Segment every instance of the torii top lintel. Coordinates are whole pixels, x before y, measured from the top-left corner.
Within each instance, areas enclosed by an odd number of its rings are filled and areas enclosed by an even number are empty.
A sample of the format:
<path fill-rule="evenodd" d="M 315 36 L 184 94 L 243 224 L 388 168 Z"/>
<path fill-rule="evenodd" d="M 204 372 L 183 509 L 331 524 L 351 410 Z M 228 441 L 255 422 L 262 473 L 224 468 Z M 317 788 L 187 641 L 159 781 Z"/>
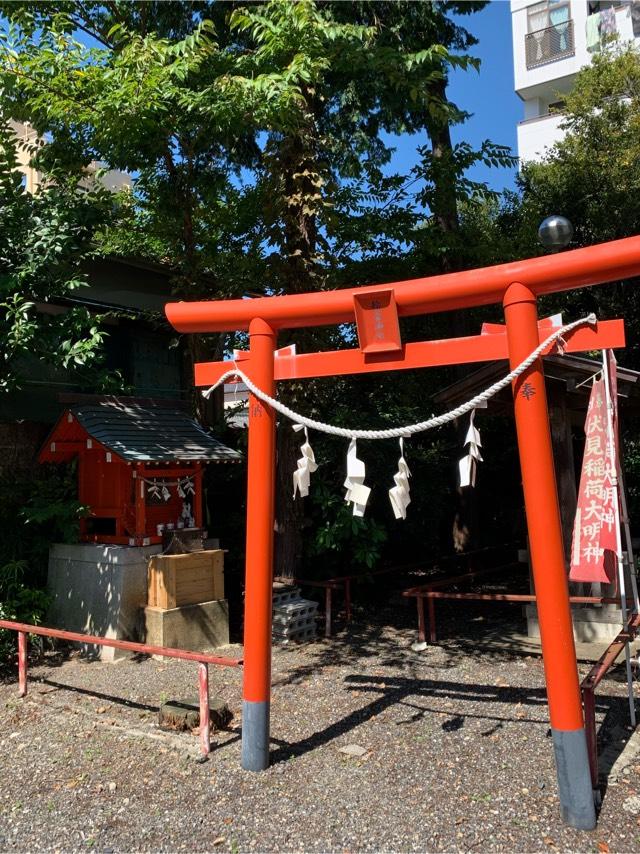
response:
<path fill-rule="evenodd" d="M 557 254 L 455 273 L 385 284 L 339 290 L 250 299 L 168 303 L 165 308 L 168 319 L 177 331 L 188 333 L 246 330 L 253 319 L 260 318 L 275 329 L 308 327 L 352 322 L 355 318 L 355 303 L 358 295 L 378 290 L 393 291 L 399 317 L 467 308 L 501 302 L 508 287 L 516 282 L 526 285 L 536 296 L 595 285 L 640 275 L 640 235 Z"/>

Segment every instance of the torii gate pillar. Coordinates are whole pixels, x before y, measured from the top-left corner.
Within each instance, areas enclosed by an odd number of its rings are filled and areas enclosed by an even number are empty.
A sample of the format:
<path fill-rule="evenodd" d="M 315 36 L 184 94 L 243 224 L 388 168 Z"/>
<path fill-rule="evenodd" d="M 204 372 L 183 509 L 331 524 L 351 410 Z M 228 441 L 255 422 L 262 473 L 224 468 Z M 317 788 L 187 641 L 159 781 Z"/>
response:
<path fill-rule="evenodd" d="M 242 747 L 242 768 L 252 771 L 265 770 L 269 765 L 273 571 L 274 494 L 275 472 L 275 411 L 250 394 L 249 401 L 249 418 L 246 549 L 244 652 Z M 248 373 L 255 384 L 270 396 L 275 396 L 274 357 L 276 334 L 269 324 L 256 317 L 249 325 L 250 355 L 247 365 Z"/>
<path fill-rule="evenodd" d="M 558 503 L 543 367 L 540 358 L 513 383 L 514 408 L 524 496 L 551 725 L 556 761 L 560 805 L 564 821 L 576 828 L 590 830 L 597 825 L 590 778 L 588 754 L 577 668 L 564 555 L 561 521 Z M 509 347 L 509 357 L 512 370 L 538 346 L 537 308 L 535 295 L 522 284 L 514 283 L 507 288 L 503 302 Z"/>

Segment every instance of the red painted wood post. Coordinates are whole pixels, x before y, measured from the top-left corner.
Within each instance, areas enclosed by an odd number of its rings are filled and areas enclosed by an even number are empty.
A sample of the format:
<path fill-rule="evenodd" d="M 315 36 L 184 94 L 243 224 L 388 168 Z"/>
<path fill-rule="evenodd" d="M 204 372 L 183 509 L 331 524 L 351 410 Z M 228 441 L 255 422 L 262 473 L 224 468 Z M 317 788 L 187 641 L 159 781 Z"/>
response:
<path fill-rule="evenodd" d="M 513 384 L 514 409 L 525 507 L 540 631 L 551 727 L 555 752 L 561 810 L 564 821 L 578 829 L 594 829 L 596 821 L 575 649 L 552 447 L 542 358 L 538 358 Z M 504 298 L 504 309 L 512 370 L 539 345 L 536 298 L 529 288 L 517 282 L 509 285 Z"/>
<path fill-rule="evenodd" d="M 18 659 L 19 681 L 19 696 L 22 697 L 26 696 L 27 692 L 27 634 L 24 632 L 18 632 Z"/>
<path fill-rule="evenodd" d="M 208 663 L 200 663 L 198 668 L 199 684 L 199 707 L 200 729 L 200 749 L 203 757 L 207 757 L 210 752 L 210 719 L 209 696 L 208 667 Z"/>
<path fill-rule="evenodd" d="M 247 460 L 247 500 L 244 647 L 243 711 L 242 726 L 242 766 L 245 770 L 258 771 L 265 770 L 269 764 L 271 671 L 273 588 L 273 556 L 275 477 L 275 411 L 250 393 L 249 400 L 249 430 Z M 259 318 L 250 323 L 250 357 L 247 364 L 250 377 L 257 387 L 270 396 L 275 395 L 274 369 L 276 332 Z"/>
<path fill-rule="evenodd" d="M 144 468 L 140 463 L 136 463 L 136 471 L 137 477 L 135 481 L 135 532 L 136 544 L 141 545 L 145 536 L 146 528 L 146 494 L 145 485 L 143 480 L 144 474 Z"/>
<path fill-rule="evenodd" d="M 193 510 L 195 526 L 200 529 L 203 525 L 203 508 L 204 504 L 203 485 L 203 472 L 201 463 L 197 463 L 194 471 L 195 489 L 195 493 L 193 497 Z"/>

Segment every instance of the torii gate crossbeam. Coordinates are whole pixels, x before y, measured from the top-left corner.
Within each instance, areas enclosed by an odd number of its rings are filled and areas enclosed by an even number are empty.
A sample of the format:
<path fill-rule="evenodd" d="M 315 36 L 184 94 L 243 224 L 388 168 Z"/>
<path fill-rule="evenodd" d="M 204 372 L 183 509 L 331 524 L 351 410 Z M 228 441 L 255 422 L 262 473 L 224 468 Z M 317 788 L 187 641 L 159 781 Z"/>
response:
<path fill-rule="evenodd" d="M 240 367 L 264 393 L 274 397 L 276 377 L 276 338 L 278 330 L 357 321 L 362 354 L 348 356 L 354 372 L 391 369 L 437 363 L 423 355 L 398 365 L 411 346 L 399 343 L 397 317 L 503 303 L 506 326 L 506 349 L 512 369 L 523 361 L 540 343 L 537 312 L 537 296 L 640 275 L 640 236 L 560 254 L 465 272 L 370 287 L 254 299 L 167 304 L 166 316 L 178 332 L 249 331 L 250 350 Z M 555 752 L 561 809 L 564 820 L 575 828 L 592 829 L 596 821 L 574 644 L 542 362 L 540 358 L 513 384 L 514 408 L 551 725 Z M 242 763 L 248 770 L 263 770 L 269 763 L 275 440 L 275 411 L 250 394 L 249 424 Z M 603 327 L 589 336 L 584 329 L 571 335 L 584 334 L 585 349 L 623 345 L 620 328 Z M 197 384 L 208 384 L 213 374 L 234 363 L 199 366 Z M 305 376 L 314 375 L 308 361 L 328 354 L 289 356 L 289 376 L 296 375 L 296 358 L 308 364 Z M 469 346 L 465 362 L 487 357 L 487 341 Z M 434 342 L 421 342 L 432 355 Z M 438 342 L 455 348 L 455 342 Z"/>

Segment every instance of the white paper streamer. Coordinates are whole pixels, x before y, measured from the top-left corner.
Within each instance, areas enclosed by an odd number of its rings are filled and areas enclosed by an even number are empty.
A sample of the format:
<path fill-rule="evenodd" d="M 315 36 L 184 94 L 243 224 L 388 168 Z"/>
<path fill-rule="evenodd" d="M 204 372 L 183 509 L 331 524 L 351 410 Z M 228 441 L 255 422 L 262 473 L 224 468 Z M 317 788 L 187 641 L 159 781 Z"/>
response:
<path fill-rule="evenodd" d="M 297 461 L 297 469 L 293 474 L 293 497 L 295 498 L 298 491 L 301 498 L 309 495 L 310 475 L 317 470 L 318 465 L 315 461 L 314 453 L 309 442 L 308 432 L 307 428 L 299 424 L 294 424 L 293 429 L 297 431 L 304 429 L 305 441 L 300 448 L 301 456 Z"/>
<path fill-rule="evenodd" d="M 400 447 L 400 458 L 398 464 L 398 470 L 394 477 L 395 486 L 389 490 L 389 496 L 394 515 L 396 519 L 406 519 L 406 510 L 411 501 L 410 494 L 409 478 L 411 474 L 403 454 L 404 454 L 403 440 L 401 437 L 399 441 Z"/>
<path fill-rule="evenodd" d="M 170 492 L 166 485 L 163 485 L 161 493 L 165 501 L 168 501 L 170 497 Z"/>
<path fill-rule="evenodd" d="M 353 437 L 350 442 L 347 454 L 347 476 L 344 483 L 346 489 L 345 500 L 348 503 L 353 503 L 353 515 L 363 517 L 365 512 L 366 505 L 371 491 L 370 488 L 364 485 L 365 473 L 365 463 L 357 457 L 357 441 Z"/>
<path fill-rule="evenodd" d="M 480 451 L 481 446 L 481 441 L 480 434 L 474 424 L 475 408 L 471 413 L 469 426 L 464 443 L 465 447 L 468 446 L 468 454 L 459 461 L 459 469 L 460 487 L 474 487 L 476 478 L 477 463 L 483 461 Z"/>

